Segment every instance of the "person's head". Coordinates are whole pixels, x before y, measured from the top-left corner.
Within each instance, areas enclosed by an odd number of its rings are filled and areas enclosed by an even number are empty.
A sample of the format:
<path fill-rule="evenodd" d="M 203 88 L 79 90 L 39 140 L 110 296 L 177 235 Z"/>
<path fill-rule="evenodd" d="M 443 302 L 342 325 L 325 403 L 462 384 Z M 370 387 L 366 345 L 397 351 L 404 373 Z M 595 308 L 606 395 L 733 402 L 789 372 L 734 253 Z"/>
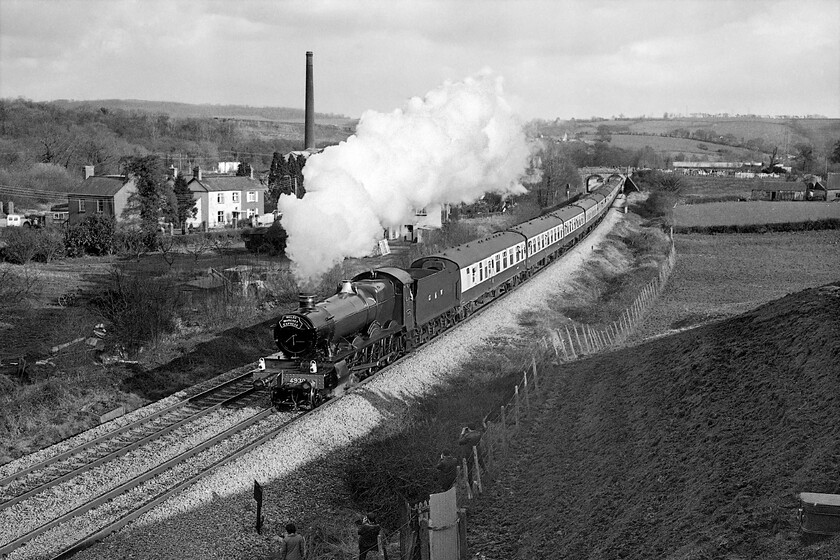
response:
<path fill-rule="evenodd" d="M 294 523 L 287 523 L 285 527 L 287 533 L 292 534 L 296 533 L 296 527 Z"/>

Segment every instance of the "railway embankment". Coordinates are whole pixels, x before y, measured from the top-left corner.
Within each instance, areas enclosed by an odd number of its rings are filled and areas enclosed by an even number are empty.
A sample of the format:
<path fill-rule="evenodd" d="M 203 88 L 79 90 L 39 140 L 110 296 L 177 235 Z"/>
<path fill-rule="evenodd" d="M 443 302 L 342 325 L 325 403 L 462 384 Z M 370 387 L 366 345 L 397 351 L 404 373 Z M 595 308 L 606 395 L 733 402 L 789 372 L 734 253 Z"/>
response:
<path fill-rule="evenodd" d="M 840 440 L 840 381 L 835 370 L 840 349 L 840 281 L 787 295 L 740 315 L 556 368 L 555 376 L 542 376 L 556 398 L 550 399 L 530 421 L 512 448 L 512 457 L 471 520 L 470 545 L 487 559 L 516 558 L 640 557 L 804 559 L 828 559 L 840 556 L 840 539 L 809 541 L 799 532 L 797 516 L 798 492 L 836 493 L 840 487 L 838 444 Z"/>

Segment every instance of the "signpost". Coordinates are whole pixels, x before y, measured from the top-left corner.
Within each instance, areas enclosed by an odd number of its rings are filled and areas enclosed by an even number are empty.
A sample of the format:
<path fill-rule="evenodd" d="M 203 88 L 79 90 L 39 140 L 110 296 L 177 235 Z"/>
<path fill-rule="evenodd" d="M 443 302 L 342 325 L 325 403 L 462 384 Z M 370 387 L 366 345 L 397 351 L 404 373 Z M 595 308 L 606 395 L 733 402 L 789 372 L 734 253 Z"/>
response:
<path fill-rule="evenodd" d="M 261 485 L 254 479 L 254 498 L 257 502 L 256 519 L 256 530 L 258 534 L 261 534 L 262 520 L 262 514 L 263 490 Z"/>

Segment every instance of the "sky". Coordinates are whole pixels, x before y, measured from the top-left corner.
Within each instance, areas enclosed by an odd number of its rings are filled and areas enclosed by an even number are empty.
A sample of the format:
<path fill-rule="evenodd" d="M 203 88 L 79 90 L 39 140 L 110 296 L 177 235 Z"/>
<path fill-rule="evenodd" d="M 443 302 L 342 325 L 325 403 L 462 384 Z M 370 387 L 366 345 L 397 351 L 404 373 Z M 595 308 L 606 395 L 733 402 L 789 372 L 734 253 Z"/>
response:
<path fill-rule="evenodd" d="M 391 111 L 445 83 L 488 71 L 503 78 L 505 96 L 521 118 L 555 119 L 697 113 L 822 115 L 840 118 L 840 0 L 831 0 L 302 0 L 0 0 L 0 98 L 23 97 L 38 101 L 61 99 L 129 99 L 304 108 L 305 51 L 314 52 L 315 111 L 358 117 L 366 110 Z"/>

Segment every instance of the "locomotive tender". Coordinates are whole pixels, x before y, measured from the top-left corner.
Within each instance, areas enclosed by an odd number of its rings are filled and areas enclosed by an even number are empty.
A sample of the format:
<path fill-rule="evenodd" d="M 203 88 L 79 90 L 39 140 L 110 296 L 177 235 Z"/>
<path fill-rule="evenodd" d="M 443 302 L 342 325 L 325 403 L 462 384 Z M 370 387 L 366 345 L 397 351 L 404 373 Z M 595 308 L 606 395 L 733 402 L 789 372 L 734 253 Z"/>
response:
<path fill-rule="evenodd" d="M 339 396 L 348 388 L 464 319 L 485 303 L 510 290 L 559 257 L 589 233 L 602 219 L 620 190 L 620 185 L 606 184 L 583 196 L 573 204 L 494 234 L 414 261 L 408 269 L 387 267 L 365 272 L 342 282 L 336 294 L 316 304 L 312 295 L 301 294 L 299 311 L 281 316 L 273 330 L 274 339 L 279 351 L 260 360 L 259 369 L 254 372 L 254 382 L 270 387 L 272 404 L 279 408 L 284 406 L 313 408 L 328 398 Z"/>

